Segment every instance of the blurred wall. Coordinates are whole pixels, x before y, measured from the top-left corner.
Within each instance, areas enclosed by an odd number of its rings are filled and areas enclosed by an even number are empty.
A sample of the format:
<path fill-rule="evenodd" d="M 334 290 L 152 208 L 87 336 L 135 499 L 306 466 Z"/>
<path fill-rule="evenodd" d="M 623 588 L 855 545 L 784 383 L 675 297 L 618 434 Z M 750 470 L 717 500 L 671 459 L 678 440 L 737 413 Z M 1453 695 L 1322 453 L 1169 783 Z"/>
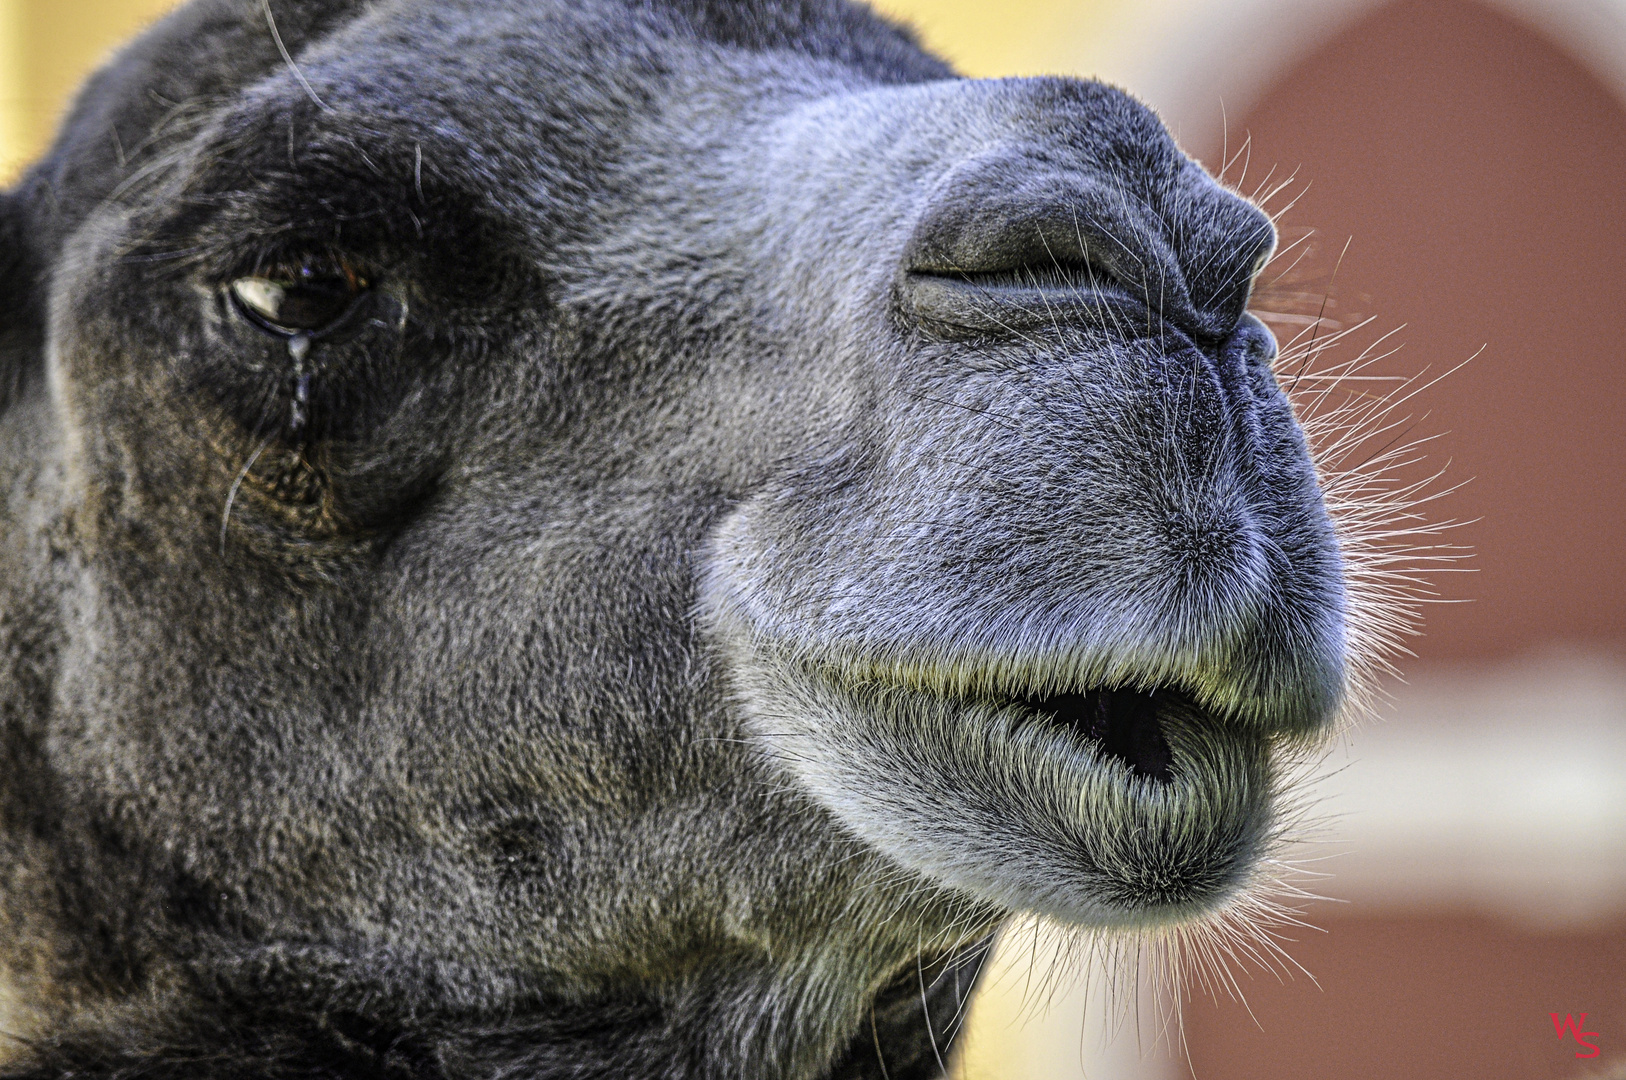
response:
<path fill-rule="evenodd" d="M 1393 340 L 1401 350 L 1370 374 L 1409 374 L 1429 366 L 1436 374 L 1474 358 L 1406 408 L 1438 442 L 1427 456 L 1465 486 L 1440 505 L 1437 515 L 1466 520 L 1453 541 L 1473 548 L 1472 573 L 1444 583 L 1445 595 L 1472 602 L 1429 609 L 1427 632 L 1413 647 L 1423 661 L 1506 659 L 1561 644 L 1615 652 L 1626 646 L 1626 568 L 1613 554 L 1626 529 L 1626 363 L 1626 111 L 1607 85 L 1539 29 L 1494 8 L 1461 0 L 1398 0 L 1363 18 L 1283 72 L 1238 124 L 1251 137 L 1249 190 L 1268 167 L 1297 171 L 1306 183 L 1284 224 L 1314 228 L 1323 260 L 1349 242 L 1333 286 L 1333 315 L 1345 325 L 1371 315 L 1375 330 L 1405 327 Z M 1213 161 L 1218 145 L 1191 147 Z"/>
<path fill-rule="evenodd" d="M 1304 269 L 1338 325 L 1376 320 L 1339 347 L 1349 357 L 1391 328 L 1400 351 L 1376 362 L 1365 374 L 1402 376 L 1463 366 L 1407 403 L 1394 436 L 1434 438 L 1413 476 L 1446 466 L 1444 483 L 1464 485 L 1427 510 L 1463 522 L 1448 538 L 1473 554 L 1437 586 L 1449 603 L 1432 605 L 1383 722 L 1357 733 L 1325 787 L 1347 843 L 1323 890 L 1352 901 L 1344 911 L 1314 908 L 1311 920 L 1328 933 L 1300 935 L 1292 953 L 1321 983 L 1250 981 L 1250 1012 L 1234 1002 L 1194 1001 L 1185 1012 L 1195 1074 L 1209 1080 L 1477 1077 L 1486 1080 L 1581 1077 L 1585 1067 L 1555 1035 L 1548 1015 L 1588 1009 L 1591 1029 L 1608 1032 L 1601 1063 L 1626 1063 L 1626 568 L 1619 558 L 1626 520 L 1626 266 L 1626 112 L 1619 93 L 1626 34 L 1617 29 L 1579 46 L 1563 10 L 1598 6 L 1552 1 L 1543 8 L 1462 0 L 1400 0 L 1371 6 L 1266 75 L 1248 108 L 1232 114 L 1231 149 L 1246 137 L 1250 179 L 1230 171 L 1247 191 L 1271 168 L 1299 174 L 1283 233 L 1309 249 Z M 1219 138 L 1190 147 L 1216 163 Z"/>

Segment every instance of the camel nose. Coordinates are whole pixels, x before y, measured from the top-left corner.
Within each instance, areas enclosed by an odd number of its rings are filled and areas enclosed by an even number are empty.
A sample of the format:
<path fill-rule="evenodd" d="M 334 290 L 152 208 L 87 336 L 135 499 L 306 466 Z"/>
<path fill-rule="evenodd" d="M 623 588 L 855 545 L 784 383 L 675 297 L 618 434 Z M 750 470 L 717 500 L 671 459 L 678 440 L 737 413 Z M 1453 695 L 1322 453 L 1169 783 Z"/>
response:
<path fill-rule="evenodd" d="M 1206 314 L 1221 337 L 1241 323 L 1255 279 L 1275 248 L 1276 234 L 1270 218 L 1256 206 L 1224 188 L 1194 162 L 1188 162 L 1165 202 L 1168 220 L 1179 221 L 1185 215 L 1204 224 L 1179 231 L 1178 254 L 1193 305 Z"/>
<path fill-rule="evenodd" d="M 1102 305 L 1150 306 L 1147 298 L 1156 298 L 1160 316 L 1178 323 L 1201 321 L 1190 304 L 1182 270 L 1160 222 L 1141 205 L 1123 200 L 1101 179 L 1081 173 L 1078 162 L 1049 160 L 1029 154 L 1021 139 L 952 164 L 937 180 L 905 245 L 899 270 L 897 296 L 908 312 L 939 325 L 968 327 L 982 333 L 1017 332 L 1035 325 L 1062 322 L 1100 322 Z"/>
<path fill-rule="evenodd" d="M 1116 300 L 1139 306 L 1208 348 L 1232 334 L 1244 313 L 1254 277 L 1275 243 L 1274 229 L 1267 215 L 1218 183 L 1174 145 L 1148 110 L 1123 93 L 1083 81 L 1043 79 L 1003 80 L 973 95 L 956 87 L 940 91 L 960 112 L 1002 121 L 989 137 L 959 152 L 947 147 L 934 165 L 902 252 L 895 291 L 905 310 L 930 320 L 991 332 L 1001 324 L 1018 331 L 1034 321 L 1100 320 L 1100 304 Z"/>

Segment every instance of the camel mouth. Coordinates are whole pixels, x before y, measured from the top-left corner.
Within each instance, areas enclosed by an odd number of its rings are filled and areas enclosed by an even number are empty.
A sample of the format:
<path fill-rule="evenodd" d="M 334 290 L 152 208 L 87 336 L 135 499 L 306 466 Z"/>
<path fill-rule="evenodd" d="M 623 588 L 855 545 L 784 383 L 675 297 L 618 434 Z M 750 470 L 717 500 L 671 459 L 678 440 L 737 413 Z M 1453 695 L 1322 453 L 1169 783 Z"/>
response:
<path fill-rule="evenodd" d="M 888 874 L 902 868 L 911 889 L 923 880 L 1001 912 L 1036 914 L 1075 927 L 1151 929 L 1209 917 L 1272 873 L 1268 855 L 1289 823 L 1279 813 L 1297 737 L 1322 726 L 1338 693 L 1321 684 L 1328 668 L 1309 650 L 1283 656 L 1214 646 L 1176 652 L 1148 639 L 1095 643 L 1043 633 L 1043 624 L 1028 620 L 1018 633 L 940 627 L 931 641 L 901 640 L 861 624 L 843 639 L 811 632 L 720 572 L 710 579 L 704 617 L 722 656 L 740 721 L 774 783 L 787 781 L 827 812 L 843 833 L 868 845 Z"/>
<path fill-rule="evenodd" d="M 1206 697 L 1178 681 L 1138 679 L 1126 671 L 1107 678 L 1061 681 L 1056 666 L 1031 664 L 1016 683 L 1012 669 L 989 664 L 938 664 L 904 668 L 820 662 L 763 649 L 740 657 L 733 672 L 759 746 L 850 830 L 903 867 L 1005 911 L 1042 913 L 1066 924 L 1102 927 L 1163 926 L 1210 914 L 1250 885 L 1272 834 L 1279 777 L 1273 736 L 1224 707 L 1219 678 L 1203 681 L 1215 694 Z"/>
<path fill-rule="evenodd" d="M 1170 781 L 1173 755 L 1160 718 L 1176 699 L 1189 708 L 1183 697 L 1164 689 L 1094 689 L 1081 692 L 1067 692 L 1016 698 L 1014 703 L 1032 712 L 1036 718 L 1094 745 L 1098 753 L 1121 762 L 1132 774 L 1165 784 Z"/>

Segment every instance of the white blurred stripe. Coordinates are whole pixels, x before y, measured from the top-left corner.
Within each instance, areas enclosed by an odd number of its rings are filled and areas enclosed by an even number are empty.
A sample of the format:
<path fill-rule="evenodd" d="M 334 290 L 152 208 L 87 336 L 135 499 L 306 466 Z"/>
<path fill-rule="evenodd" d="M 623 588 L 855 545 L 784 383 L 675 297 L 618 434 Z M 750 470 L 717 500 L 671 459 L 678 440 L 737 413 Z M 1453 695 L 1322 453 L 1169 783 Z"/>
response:
<path fill-rule="evenodd" d="M 1333 875 L 1313 890 L 1352 901 L 1356 911 L 1378 905 L 1469 906 L 1553 924 L 1603 920 L 1626 912 L 1626 663 L 1572 656 L 1509 666 L 1441 668 L 1415 673 L 1376 722 L 1365 724 L 1328 756 L 1315 789 L 1320 810 L 1336 817 L 1321 848 L 1336 855 L 1315 865 Z"/>

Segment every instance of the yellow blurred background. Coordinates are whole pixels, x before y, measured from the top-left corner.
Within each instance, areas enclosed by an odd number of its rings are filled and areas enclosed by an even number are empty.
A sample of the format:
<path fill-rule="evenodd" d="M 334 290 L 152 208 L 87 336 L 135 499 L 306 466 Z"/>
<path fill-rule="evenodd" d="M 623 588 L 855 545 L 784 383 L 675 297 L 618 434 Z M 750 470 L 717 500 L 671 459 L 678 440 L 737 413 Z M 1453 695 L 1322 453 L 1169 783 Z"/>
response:
<path fill-rule="evenodd" d="M 1322 983 L 1261 976 L 1249 988 L 1253 1009 L 1196 1001 L 1187 1011 L 1190 1064 L 1157 1047 L 1146 1000 L 1139 1032 L 1104 1045 L 1103 989 L 1066 978 L 1051 986 L 1049 956 L 1020 940 L 1004 948 L 969 1021 L 961 1080 L 1290 1080 L 1581 1077 L 1580 1066 L 1548 1028 L 1547 1011 L 1591 1013 L 1614 1065 L 1626 1064 L 1626 570 L 1619 555 L 1626 528 L 1626 188 L 1626 0 L 884 0 L 876 6 L 915 25 L 926 42 L 969 75 L 1090 74 L 1127 86 L 1158 109 L 1187 149 L 1217 169 L 1223 147 L 1254 140 L 1230 180 L 1298 173 L 1302 200 L 1281 222 L 1284 243 L 1308 236 L 1306 268 L 1328 267 L 1350 239 L 1336 289 L 1325 276 L 1310 289 L 1345 326 L 1374 314 L 1373 336 L 1404 323 L 1407 350 L 1383 371 L 1438 371 L 1485 352 L 1419 402 L 1435 463 L 1453 462 L 1450 479 L 1473 481 L 1435 515 L 1468 521 L 1457 537 L 1475 549 L 1476 575 L 1445 588 L 1447 598 L 1474 603 L 1438 606 L 1383 715 L 1336 750 L 1316 796 L 1326 800 L 1347 854 L 1322 890 L 1349 903 L 1316 906 L 1293 951 Z M 74 87 L 121 42 L 172 5 L 171 0 L 0 0 L 0 182 L 42 153 Z"/>
<path fill-rule="evenodd" d="M 73 92 L 88 73 L 137 30 L 175 5 L 173 0 L 0 0 L 0 174 L 8 178 L 43 151 Z"/>

